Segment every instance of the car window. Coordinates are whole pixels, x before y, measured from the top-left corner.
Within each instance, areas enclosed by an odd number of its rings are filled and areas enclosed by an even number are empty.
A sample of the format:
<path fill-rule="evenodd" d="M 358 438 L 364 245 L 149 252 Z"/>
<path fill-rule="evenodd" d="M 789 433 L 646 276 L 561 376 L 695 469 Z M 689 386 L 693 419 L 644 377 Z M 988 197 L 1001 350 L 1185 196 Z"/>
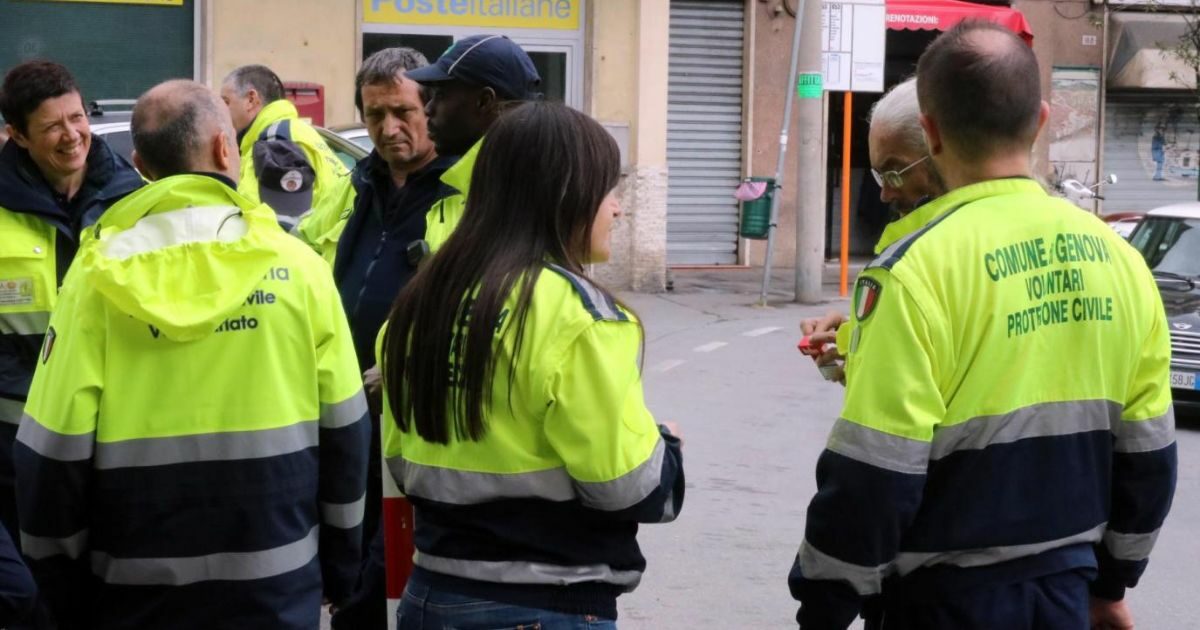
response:
<path fill-rule="evenodd" d="M 345 165 L 347 169 L 352 170 L 355 166 L 357 162 L 357 158 L 353 155 L 345 150 L 342 146 L 329 143 L 330 148 L 338 158 Z"/>
<path fill-rule="evenodd" d="M 113 152 L 127 159 L 132 163 L 132 155 L 133 151 L 132 136 L 130 130 L 122 130 L 108 133 L 98 134 L 108 145 Z"/>
<path fill-rule="evenodd" d="M 1200 277 L 1200 220 L 1162 217 L 1146 217 L 1131 237 L 1131 244 L 1142 253 L 1151 269 L 1155 271 L 1194 277 Z"/>
<path fill-rule="evenodd" d="M 350 138 L 350 140 L 359 146 L 369 151 L 373 150 L 374 146 L 372 141 L 369 135 L 363 135 Z"/>

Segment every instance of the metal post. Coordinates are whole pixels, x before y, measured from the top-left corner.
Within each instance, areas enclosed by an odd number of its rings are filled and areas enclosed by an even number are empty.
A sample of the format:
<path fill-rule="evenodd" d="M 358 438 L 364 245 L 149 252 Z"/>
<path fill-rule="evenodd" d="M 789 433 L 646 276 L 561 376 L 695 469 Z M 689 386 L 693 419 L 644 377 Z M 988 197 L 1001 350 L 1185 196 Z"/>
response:
<path fill-rule="evenodd" d="M 851 170 L 852 130 L 853 100 L 853 92 L 847 90 L 844 94 L 843 115 L 842 162 L 841 187 L 840 256 L 840 273 L 839 294 L 842 298 L 848 295 L 848 277 L 850 238 Z"/>
<path fill-rule="evenodd" d="M 795 284 L 795 301 L 809 304 L 823 302 L 822 278 L 824 266 L 826 197 L 825 170 L 823 166 L 823 146 L 824 112 L 821 98 L 800 100 L 797 133 L 799 137 L 798 157 L 796 243 Z M 822 73 L 821 23 L 822 3 L 816 0 L 809 0 L 801 11 L 803 19 L 803 36 L 799 72 L 804 73 Z"/>
<path fill-rule="evenodd" d="M 781 201 L 784 179 L 784 172 L 794 95 L 797 88 L 797 72 L 801 43 L 802 29 L 806 16 L 805 8 L 810 5 L 818 6 L 818 24 L 820 0 L 799 0 L 800 5 L 798 9 L 793 39 L 784 110 L 779 141 L 779 150 L 775 175 L 775 191 L 772 199 L 762 282 L 759 305 L 766 307 L 771 273 L 779 206 Z"/>

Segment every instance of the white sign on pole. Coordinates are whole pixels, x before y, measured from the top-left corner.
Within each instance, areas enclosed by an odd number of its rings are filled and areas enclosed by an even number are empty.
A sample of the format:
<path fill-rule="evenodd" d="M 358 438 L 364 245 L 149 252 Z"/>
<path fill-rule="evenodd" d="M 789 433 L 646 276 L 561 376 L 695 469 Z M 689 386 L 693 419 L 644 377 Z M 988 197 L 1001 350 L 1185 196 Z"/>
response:
<path fill-rule="evenodd" d="M 822 38 L 824 89 L 829 91 L 882 92 L 884 88 L 884 73 L 886 30 L 886 13 L 885 0 L 825 0 L 822 4 Z"/>

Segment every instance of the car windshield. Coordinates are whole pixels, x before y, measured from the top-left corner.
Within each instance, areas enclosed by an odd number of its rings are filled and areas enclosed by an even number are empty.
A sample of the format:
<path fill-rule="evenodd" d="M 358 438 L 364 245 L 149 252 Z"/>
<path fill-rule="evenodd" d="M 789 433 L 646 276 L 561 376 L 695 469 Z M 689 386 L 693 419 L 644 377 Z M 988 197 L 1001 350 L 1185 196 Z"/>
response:
<path fill-rule="evenodd" d="M 1200 220 L 1168 217 L 1147 217 L 1132 235 L 1131 242 L 1143 255 L 1152 271 L 1166 275 L 1175 275 L 1190 278 L 1200 277 Z"/>

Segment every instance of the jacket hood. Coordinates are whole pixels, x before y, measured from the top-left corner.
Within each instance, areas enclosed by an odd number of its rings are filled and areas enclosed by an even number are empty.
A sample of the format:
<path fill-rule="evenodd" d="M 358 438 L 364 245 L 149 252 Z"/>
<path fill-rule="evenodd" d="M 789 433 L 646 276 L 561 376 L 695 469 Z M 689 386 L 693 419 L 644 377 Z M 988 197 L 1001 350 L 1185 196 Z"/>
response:
<path fill-rule="evenodd" d="M 25 149 L 10 140 L 0 150 L 0 206 L 14 212 L 37 214 L 60 219 L 68 219 L 54 198 L 52 190 Z M 127 160 L 112 152 L 101 137 L 93 135 L 87 162 L 87 172 L 84 187 L 79 194 L 90 194 L 89 208 L 85 208 L 84 225 L 92 223 L 98 218 L 106 202 L 119 198 L 142 186 L 145 182 Z"/>
<path fill-rule="evenodd" d="M 152 326 L 154 332 L 176 341 L 193 341 L 213 334 L 229 315 L 243 304 L 278 257 L 269 240 L 280 231 L 273 211 L 266 205 L 253 203 L 214 177 L 193 174 L 169 177 L 150 184 L 113 205 L 94 228 L 86 230 L 80 252 L 88 282 L 116 309 Z"/>

